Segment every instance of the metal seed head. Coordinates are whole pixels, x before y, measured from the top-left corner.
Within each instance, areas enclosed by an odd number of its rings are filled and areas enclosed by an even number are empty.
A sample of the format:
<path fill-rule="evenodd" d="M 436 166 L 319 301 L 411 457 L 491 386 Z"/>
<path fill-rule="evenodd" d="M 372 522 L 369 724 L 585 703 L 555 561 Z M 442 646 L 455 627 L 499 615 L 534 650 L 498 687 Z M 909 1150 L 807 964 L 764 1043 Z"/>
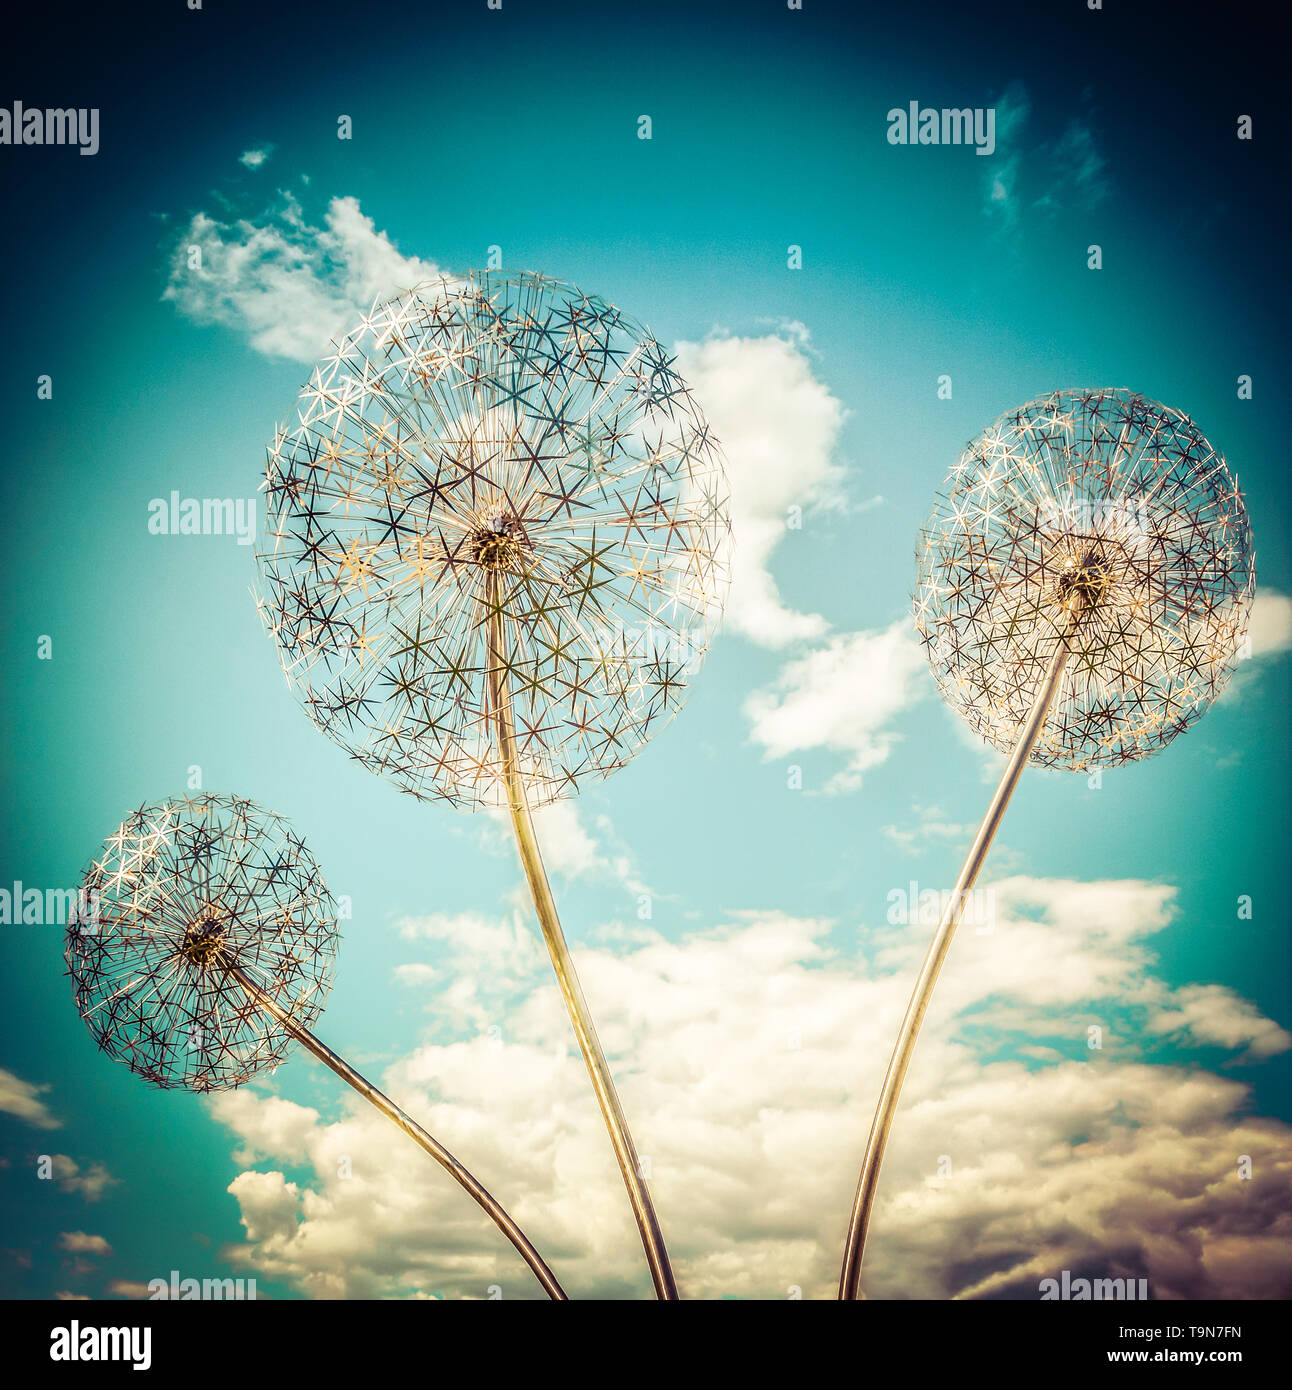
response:
<path fill-rule="evenodd" d="M 312 855 L 283 819 L 243 798 L 206 794 L 143 806 L 124 820 L 83 875 L 81 901 L 92 909 L 77 911 L 68 927 L 65 957 L 79 1011 L 100 1047 L 157 1087 L 210 1091 L 235 1087 L 282 1061 L 293 1041 L 224 969 L 234 961 L 301 1026 L 311 1027 L 322 1009 L 330 984 L 338 938 L 334 904 Z"/>
<path fill-rule="evenodd" d="M 1242 496 L 1223 459 L 1186 415 L 1124 389 L 1058 391 L 1007 413 L 967 447 L 954 467 L 920 542 L 914 616 L 942 693 L 980 735 L 1001 750 L 1011 750 L 1071 615 L 1080 610 L 1061 687 L 1032 756 L 1033 762 L 1076 770 L 1115 766 L 1156 752 L 1197 719 L 1226 685 L 1245 635 L 1254 589 L 1253 541 Z"/>
<path fill-rule="evenodd" d="M 501 610 L 505 669 L 522 775 L 531 806 L 553 802 L 623 766 L 682 706 L 723 608 L 728 579 L 728 496 L 718 443 L 666 352 L 650 334 L 605 301 L 543 276 L 483 273 L 462 281 L 429 281 L 379 306 L 317 366 L 298 403 L 297 420 L 270 448 L 259 604 L 292 686 L 314 723 L 362 763 L 414 795 L 472 808 L 506 802 L 489 692 L 488 614 Z"/>

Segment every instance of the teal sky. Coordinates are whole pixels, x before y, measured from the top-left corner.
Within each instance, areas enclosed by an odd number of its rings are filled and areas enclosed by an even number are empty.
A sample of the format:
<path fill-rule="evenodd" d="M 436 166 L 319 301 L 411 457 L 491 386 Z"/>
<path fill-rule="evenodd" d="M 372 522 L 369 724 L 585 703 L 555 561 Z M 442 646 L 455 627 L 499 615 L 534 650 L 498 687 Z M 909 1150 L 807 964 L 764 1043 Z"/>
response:
<path fill-rule="evenodd" d="M 275 424 L 285 418 L 309 367 L 251 344 L 245 282 L 205 321 L 162 295 L 199 211 L 240 242 L 280 221 L 285 191 L 317 230 L 334 198 L 350 198 L 401 253 L 452 271 L 482 265 L 496 244 L 506 267 L 556 274 L 623 307 L 668 343 L 781 336 L 843 412 L 828 454 L 843 480 L 835 506 L 804 490 L 805 525 L 780 539 L 768 562 L 787 609 L 824 617 L 833 636 L 887 629 L 909 611 L 915 536 L 962 445 L 1006 409 L 1059 386 L 1128 386 L 1189 413 L 1237 471 L 1252 516 L 1266 640 L 1221 703 L 1167 751 L 1102 780 L 1031 772 L 1012 806 L 994 863 L 998 874 L 1174 886 L 1175 917 L 1147 943 L 1164 990 L 1219 985 L 1277 1024 L 1292 1025 L 1292 973 L 1284 902 L 1289 819 L 1287 616 L 1286 276 L 1277 210 L 1287 174 L 1261 65 L 1194 85 L 1168 37 L 1159 70 L 1146 76 L 1139 19 L 1078 11 L 1018 29 L 1020 9 L 935 7 L 936 19 L 853 18 L 845 5 L 652 6 L 637 13 L 507 0 L 504 9 L 393 10 L 359 43 L 324 4 L 304 31 L 240 5 L 154 20 L 109 76 L 95 75 L 90 13 L 81 56 L 5 87 L 27 100 L 102 106 L 102 150 L 0 149 L 13 210 L 6 278 L 3 633 L 8 746 L 0 811 L 0 884 L 69 886 L 129 808 L 183 791 L 195 765 L 206 789 L 247 795 L 291 819 L 352 911 L 320 1035 L 375 1077 L 416 1049 L 471 1037 L 436 1001 L 467 953 L 400 935 L 401 918 L 508 911 L 520 877 L 500 830 L 479 817 L 414 802 L 351 763 L 300 714 L 253 610 L 254 550 L 229 538 L 149 535 L 152 497 L 252 497 Z M 825 792 L 847 755 L 820 746 L 770 758 L 753 737 L 745 703 L 828 637 L 772 646 L 728 629 L 717 639 L 686 711 L 625 770 L 578 799 L 603 856 L 629 855 L 633 869 L 557 876 L 574 950 L 617 923 L 636 927 L 638 883 L 653 893 L 652 930 L 677 945 L 743 911 L 828 920 L 835 964 L 874 966 L 891 888 L 954 882 L 964 837 L 926 835 L 904 850 L 886 827 L 913 828 L 923 807 L 956 824 L 977 822 L 992 772 L 920 671 L 908 706 L 882 723 L 893 745 L 852 791 Z M 0 1029 L 0 1066 L 37 1091 L 0 1114 L 5 1239 L 0 1288 L 8 1297 L 113 1296 L 158 1274 L 247 1272 L 227 1252 L 248 1240 L 234 1195 L 237 1137 L 195 1097 L 155 1091 L 95 1051 L 72 1005 L 57 925 L 0 927 L 7 1006 Z M 1148 1030 L 1127 1044 L 1149 1066 L 1202 1070 L 1251 1088 L 1234 1113 L 1292 1123 L 1292 1053 Z M 998 109 L 997 152 L 889 146 L 885 112 L 908 102 Z M 335 1119 L 349 1106 L 330 1075 L 296 1057 L 262 1088 Z M 841 1143 L 861 1154 L 877 1062 L 838 1057 Z M 116 1178 L 97 1200 L 32 1177 L 37 1155 L 58 1153 Z M 981 1056 L 1039 1067 L 1028 1039 L 1005 1028 Z M 1230 43 L 1235 64 L 1255 62 L 1262 35 L 1202 35 L 1190 19 L 1189 44 Z M 409 989 L 393 972 L 412 961 L 439 969 L 435 989 Z M 309 1282 L 264 1269 L 261 1293 L 298 1298 Z M 112 1253 L 78 1258 L 59 1236 L 100 1233 Z M 317 261 L 317 282 L 343 293 L 344 260 Z M 770 465 L 793 479 L 804 465 L 789 439 Z M 260 1160 L 306 1184 L 308 1164 Z M 396 1272 L 381 1292 L 430 1289 Z M 1085 1032 L 1046 1044 L 1079 1057 Z M 1254 114 L 1255 140 L 1234 138 L 1242 111 Z M 832 1198 L 840 1241 L 850 1189 Z M 591 1103 L 574 1120 L 598 1143 Z M 787 790 L 788 764 L 802 765 L 803 791 Z M 339 114 L 353 117 L 353 140 L 335 138 Z"/>

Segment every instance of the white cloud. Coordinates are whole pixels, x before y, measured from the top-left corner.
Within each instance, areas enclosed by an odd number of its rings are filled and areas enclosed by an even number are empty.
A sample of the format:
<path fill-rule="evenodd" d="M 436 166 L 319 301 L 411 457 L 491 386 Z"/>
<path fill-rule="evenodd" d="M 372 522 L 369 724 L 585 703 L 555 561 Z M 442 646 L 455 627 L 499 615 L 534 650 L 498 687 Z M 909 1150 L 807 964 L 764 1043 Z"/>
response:
<path fill-rule="evenodd" d="M 995 931 L 958 940 L 922 1037 L 885 1167 L 865 1277 L 877 1297 L 941 1297 L 996 1292 L 1036 1298 L 1038 1280 L 1065 1269 L 1148 1277 L 1152 1296 L 1276 1296 L 1292 1292 L 1289 1126 L 1251 1116 L 1244 1085 L 1192 1067 L 1144 1064 L 1145 1036 L 1268 1051 L 1272 1025 L 1229 991 L 1172 990 L 1156 973 L 1148 942 L 1177 912 L 1171 887 L 1136 881 L 1085 884 L 1018 877 L 997 881 Z M 580 970 L 643 1154 L 684 1294 L 691 1298 L 833 1296 L 845 1224 L 876 1090 L 929 929 L 882 927 L 863 936 L 870 966 L 833 947 L 830 922 L 752 911 L 677 943 L 640 931 L 631 950 L 579 949 Z M 453 1042 L 424 1045 L 387 1070 L 383 1085 L 490 1187 L 542 1249 L 572 1296 L 647 1297 L 650 1289 L 621 1185 L 554 983 L 537 950 L 498 975 L 479 959 L 479 941 L 439 918 L 431 929 L 454 959 L 435 1001 L 437 1012 L 469 974 L 483 1026 Z M 291 1181 L 278 1168 L 244 1172 L 233 1182 L 248 1240 L 225 1253 L 236 1262 L 316 1296 L 482 1296 L 497 1282 L 507 1298 L 542 1296 L 523 1266 L 457 1187 L 359 1101 L 346 1095 L 340 1118 L 304 1129 L 309 1181 Z M 241 1142 L 261 1151 L 279 1123 L 261 1125 L 252 1103 L 232 1126 Z M 1090 1023 L 1104 1027 L 1103 1048 L 1087 1048 Z M 498 947 L 512 939 L 512 923 L 492 924 Z M 1252 1179 L 1238 1177 L 1239 1156 L 1251 1156 Z M 941 1156 L 951 1157 L 951 1177 L 938 1177 Z M 343 1154 L 354 1176 L 337 1176 Z"/>
<path fill-rule="evenodd" d="M 468 911 L 456 914 L 437 913 L 401 918 L 397 924 L 400 933 L 408 940 L 424 940 L 441 943 L 454 952 L 469 952 L 477 966 L 500 978 L 518 969 L 527 969 L 540 957 L 521 913 L 511 913 L 501 921 Z"/>
<path fill-rule="evenodd" d="M 301 1204 L 301 1191 L 296 1183 L 288 1182 L 280 1172 L 245 1171 L 238 1176 L 228 1189 L 238 1200 L 241 1220 L 250 1242 L 264 1247 L 266 1252 L 277 1244 L 290 1240 L 297 1233 Z"/>
<path fill-rule="evenodd" d="M 701 343 L 677 343 L 678 365 L 723 446 L 730 486 L 733 535 L 733 576 L 726 612 L 729 627 L 770 648 L 821 636 L 828 626 L 821 614 L 798 612 L 786 604 L 768 567 L 773 552 L 788 533 L 786 520 L 791 505 L 806 512 L 843 506 L 843 469 L 835 455 L 845 414 L 844 406 L 817 377 L 805 349 L 806 330 L 799 325 L 759 337 L 714 336 Z"/>
<path fill-rule="evenodd" d="M 105 1164 L 99 1161 L 92 1162 L 84 1169 L 68 1155 L 54 1154 L 50 1156 L 54 1177 L 61 1191 L 78 1193 L 88 1202 L 97 1202 L 106 1188 L 120 1181 L 112 1176 Z"/>
<path fill-rule="evenodd" d="M 1261 586 L 1256 591 L 1249 620 L 1248 635 L 1252 656 L 1256 657 L 1277 654 L 1292 648 L 1292 597 Z"/>
<path fill-rule="evenodd" d="M 1211 1045 L 1233 1050 L 1246 1048 L 1246 1058 L 1259 1060 L 1285 1051 L 1292 1047 L 1292 1035 L 1264 1016 L 1252 1005 L 1225 987 L 1214 985 L 1183 987 L 1173 992 L 1169 1003 L 1159 1010 L 1148 1026 L 1154 1033 L 1185 1034 L 1200 1045 Z"/>
<path fill-rule="evenodd" d="M 434 942 L 451 957 L 470 962 L 469 967 L 446 976 L 445 986 L 434 995 L 434 1013 L 442 1026 L 469 1033 L 484 1034 L 501 1021 L 490 999 L 519 987 L 521 981 L 534 975 L 547 960 L 540 938 L 530 925 L 532 913 L 518 906 L 498 921 L 473 913 L 435 913 L 399 919 L 396 927 L 407 940 Z"/>
<path fill-rule="evenodd" d="M 565 800 L 540 809 L 532 813 L 535 830 L 539 839 L 545 864 L 550 871 L 569 876 L 587 875 L 611 867 L 600 851 L 597 842 L 584 823 L 580 808 L 574 800 Z M 498 820 L 510 823 L 509 813 L 503 811 L 498 814 Z"/>
<path fill-rule="evenodd" d="M 904 853 L 912 854 L 926 850 L 931 841 L 968 843 L 976 828 L 972 823 L 951 822 L 939 807 L 917 806 L 913 807 L 913 819 L 905 825 L 890 824 L 882 827 L 882 832 L 891 843 Z"/>
<path fill-rule="evenodd" d="M 885 760 L 898 736 L 888 727 L 894 718 L 922 695 L 919 677 L 926 667 L 924 655 L 908 619 L 903 618 L 884 630 L 837 635 L 818 648 L 784 665 L 773 684 L 748 696 L 743 710 L 751 722 L 751 738 L 764 747 L 768 760 L 823 747 L 845 755 L 846 767 L 832 778 L 826 790 L 849 790 L 859 785 L 861 773 Z"/>
<path fill-rule="evenodd" d="M 51 1088 L 47 1085 L 32 1085 L 6 1069 L 0 1067 L 0 1111 L 12 1114 L 37 1128 L 52 1129 L 60 1127 L 61 1121 L 54 1117 L 40 1097 Z"/>
<path fill-rule="evenodd" d="M 430 965 L 418 962 L 401 964 L 395 967 L 394 974 L 397 983 L 407 987 L 423 988 L 431 984 L 438 976 L 438 972 Z"/>
<path fill-rule="evenodd" d="M 112 1248 L 105 1238 L 99 1235 L 86 1233 L 82 1231 L 60 1233 L 58 1248 L 69 1253 L 99 1255 L 105 1256 L 111 1254 Z"/>
<path fill-rule="evenodd" d="M 114 1279 L 107 1285 L 107 1295 L 115 1297 L 141 1300 L 151 1298 L 152 1292 L 146 1282 L 134 1280 Z"/>
<path fill-rule="evenodd" d="M 594 816 L 591 826 L 577 800 L 568 799 L 534 810 L 532 816 L 545 867 L 550 874 L 571 878 L 618 880 L 629 893 L 635 895 L 649 891 L 639 877 L 632 855 L 620 840 L 609 817 L 602 815 Z M 505 808 L 489 808 L 479 822 L 484 848 L 512 861 L 516 854 L 509 813 Z M 522 907 L 530 901 L 522 886 L 514 901 Z"/>
<path fill-rule="evenodd" d="M 309 223 L 295 197 L 283 192 L 278 205 L 255 219 L 236 218 L 226 223 L 205 212 L 197 212 L 173 248 L 169 280 L 163 296 L 194 321 L 219 323 L 246 333 L 252 347 L 265 354 L 313 363 L 332 338 L 352 328 L 375 300 L 439 274 L 435 264 L 402 254 L 385 232 L 379 232 L 354 197 L 335 197 L 329 204 L 322 227 Z M 201 249 L 200 268 L 188 264 L 192 246 Z"/>
<path fill-rule="evenodd" d="M 248 1165 L 254 1164 L 262 1156 L 273 1155 L 285 1160 L 304 1159 L 306 1137 L 319 1118 L 317 1111 L 274 1096 L 258 1096 L 243 1089 L 214 1093 L 207 1102 L 215 1118 L 242 1135 L 246 1143 L 235 1156 L 237 1162 Z"/>
<path fill-rule="evenodd" d="M 239 162 L 245 167 L 253 171 L 260 168 L 269 158 L 273 151 L 273 145 L 265 145 L 247 150 L 239 158 Z"/>

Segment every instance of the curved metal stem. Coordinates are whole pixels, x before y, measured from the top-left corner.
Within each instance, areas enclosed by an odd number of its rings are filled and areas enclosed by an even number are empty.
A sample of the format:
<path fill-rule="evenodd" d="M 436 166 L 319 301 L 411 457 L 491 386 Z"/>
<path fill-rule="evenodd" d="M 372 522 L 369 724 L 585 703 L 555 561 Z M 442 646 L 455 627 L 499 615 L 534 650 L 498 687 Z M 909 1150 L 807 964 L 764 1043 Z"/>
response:
<path fill-rule="evenodd" d="M 255 1003 L 273 1016 L 288 1033 L 415 1141 L 450 1174 L 485 1211 L 526 1262 L 553 1301 L 566 1301 L 567 1297 L 550 1269 L 516 1223 L 493 1197 L 455 1157 L 392 1101 L 307 1029 L 299 1024 L 234 962 L 224 959 L 221 963 Z"/>
<path fill-rule="evenodd" d="M 507 678 L 506 646 L 497 571 L 489 570 L 486 589 L 490 698 L 497 722 L 499 746 L 505 772 L 511 821 L 517 846 L 555 974 L 598 1101 L 627 1190 L 658 1298 L 665 1301 L 680 1298 L 649 1191 L 640 1173 L 640 1161 L 565 938 L 544 866 L 528 806 L 518 758 Z"/>
<path fill-rule="evenodd" d="M 969 894 L 979 874 L 1010 799 L 1034 747 L 1059 688 L 1073 636 L 1085 610 L 1078 599 L 1068 613 L 1068 620 L 1022 729 L 1021 734 L 975 838 L 925 958 L 909 1002 L 886 1073 L 863 1160 L 844 1253 L 838 1299 L 857 1299 L 867 1233 L 882 1163 L 904 1080 L 929 1003 Z"/>

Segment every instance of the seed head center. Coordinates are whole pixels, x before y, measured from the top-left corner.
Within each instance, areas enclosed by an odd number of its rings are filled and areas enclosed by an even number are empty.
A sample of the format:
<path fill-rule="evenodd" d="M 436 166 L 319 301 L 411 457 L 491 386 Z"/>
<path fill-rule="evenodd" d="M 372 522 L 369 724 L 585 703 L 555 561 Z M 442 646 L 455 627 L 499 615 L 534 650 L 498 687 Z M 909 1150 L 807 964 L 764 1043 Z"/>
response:
<path fill-rule="evenodd" d="M 518 567 L 526 548 L 526 538 L 523 526 L 516 516 L 495 513 L 488 516 L 472 535 L 470 549 L 475 562 L 487 569 L 495 570 L 510 569 Z"/>
<path fill-rule="evenodd" d="M 227 932 L 227 924 L 222 913 L 208 903 L 187 928 L 180 948 L 183 955 L 192 963 L 199 966 L 205 966 L 217 956 L 225 944 Z"/>
<path fill-rule="evenodd" d="M 1071 608 L 1077 601 L 1085 608 L 1093 607 L 1106 594 L 1110 581 L 1107 571 L 1097 562 L 1088 559 L 1081 562 L 1070 560 L 1059 575 L 1057 586 L 1059 603 L 1065 608 Z"/>

